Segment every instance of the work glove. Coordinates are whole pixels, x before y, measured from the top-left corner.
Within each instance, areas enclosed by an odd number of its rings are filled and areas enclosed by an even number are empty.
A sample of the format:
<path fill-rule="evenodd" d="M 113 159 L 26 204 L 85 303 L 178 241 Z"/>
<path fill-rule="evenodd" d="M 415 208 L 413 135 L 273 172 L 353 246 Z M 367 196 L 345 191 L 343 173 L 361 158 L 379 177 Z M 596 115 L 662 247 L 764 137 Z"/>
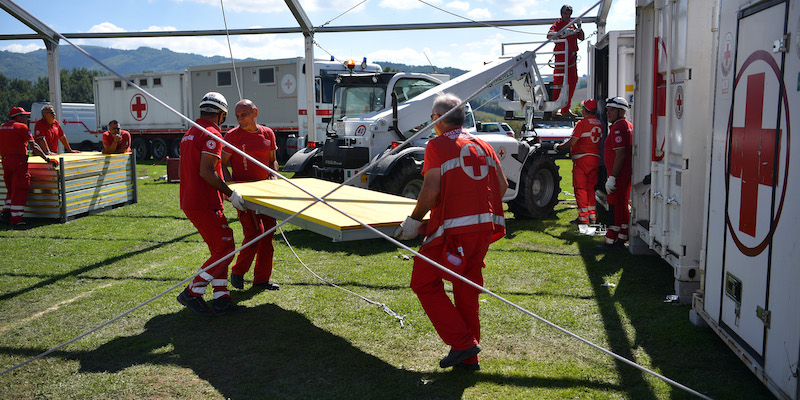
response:
<path fill-rule="evenodd" d="M 401 223 L 395 231 L 393 236 L 399 240 L 408 240 L 416 238 L 419 234 L 419 230 L 422 225 L 422 221 L 416 220 L 409 216 Z"/>
<path fill-rule="evenodd" d="M 616 188 L 616 178 L 613 176 L 609 176 L 605 184 L 606 194 L 611 194 Z"/>
<path fill-rule="evenodd" d="M 235 208 L 241 211 L 245 211 L 246 209 L 245 202 L 243 198 L 239 193 L 234 190 L 230 196 L 229 195 L 229 200 L 233 205 Z"/>
<path fill-rule="evenodd" d="M 553 146 L 553 150 L 556 152 L 560 151 L 559 150 L 559 143 L 555 143 Z"/>

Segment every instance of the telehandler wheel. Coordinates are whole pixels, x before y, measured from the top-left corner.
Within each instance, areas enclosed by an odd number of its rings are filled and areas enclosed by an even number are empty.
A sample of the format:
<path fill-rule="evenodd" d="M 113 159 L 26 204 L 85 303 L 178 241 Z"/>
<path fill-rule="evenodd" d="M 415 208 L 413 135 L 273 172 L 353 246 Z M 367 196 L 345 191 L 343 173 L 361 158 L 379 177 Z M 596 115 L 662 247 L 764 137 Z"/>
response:
<path fill-rule="evenodd" d="M 374 185 L 376 190 L 413 199 L 417 199 L 422 188 L 423 181 L 423 177 L 420 172 L 421 168 L 412 158 L 405 158 L 399 162 L 388 176 L 383 177 Z"/>
<path fill-rule="evenodd" d="M 517 196 L 509 205 L 509 209 L 518 217 L 540 219 L 552 215 L 554 208 L 558 201 L 558 196 L 561 192 L 560 185 L 561 178 L 558 172 L 559 168 L 550 157 L 541 156 L 536 159 L 528 162 L 523 168 L 520 180 L 520 191 Z"/>

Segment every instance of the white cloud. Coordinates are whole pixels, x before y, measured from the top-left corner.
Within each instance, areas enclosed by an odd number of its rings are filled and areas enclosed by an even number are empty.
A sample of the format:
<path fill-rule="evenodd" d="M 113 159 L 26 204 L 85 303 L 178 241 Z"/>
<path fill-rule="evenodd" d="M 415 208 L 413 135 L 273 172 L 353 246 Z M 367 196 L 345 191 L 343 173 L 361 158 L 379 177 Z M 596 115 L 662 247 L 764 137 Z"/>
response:
<path fill-rule="evenodd" d="M 288 12 L 289 10 L 284 0 L 225 0 L 223 4 L 226 12 L 247 13 L 265 13 L 263 14 Z M 324 10 L 346 10 L 361 2 L 363 0 L 340 0 L 336 1 L 320 0 L 303 0 L 301 6 L 305 12 L 314 12 Z M 219 0 L 175 0 L 173 1 L 188 3 L 194 3 L 216 7 L 220 5 Z M 363 10 L 363 4 L 355 9 L 353 11 Z"/>
<path fill-rule="evenodd" d="M 408 10 L 420 8 L 424 5 L 423 4 L 415 1 L 403 0 L 383 0 L 379 3 L 380 7 L 398 10 Z"/>
<path fill-rule="evenodd" d="M 446 4 L 445 6 L 448 10 L 452 11 L 454 10 L 463 11 L 467 11 L 471 8 L 469 2 L 459 1 L 453 1 L 451 2 Z"/>
<path fill-rule="evenodd" d="M 23 45 L 18 43 L 14 43 L 7 46 L 0 47 L 0 50 L 12 52 L 17 53 L 26 53 L 45 48 L 41 45 L 33 44 Z"/>
<path fill-rule="evenodd" d="M 467 16 L 474 20 L 487 20 L 492 18 L 492 13 L 486 8 L 477 8 L 479 9 L 475 9 L 468 11 Z"/>
<path fill-rule="evenodd" d="M 108 22 L 103 22 L 93 26 L 88 31 L 92 33 L 109 32 L 126 32 L 126 30 L 117 26 L 112 23 Z"/>

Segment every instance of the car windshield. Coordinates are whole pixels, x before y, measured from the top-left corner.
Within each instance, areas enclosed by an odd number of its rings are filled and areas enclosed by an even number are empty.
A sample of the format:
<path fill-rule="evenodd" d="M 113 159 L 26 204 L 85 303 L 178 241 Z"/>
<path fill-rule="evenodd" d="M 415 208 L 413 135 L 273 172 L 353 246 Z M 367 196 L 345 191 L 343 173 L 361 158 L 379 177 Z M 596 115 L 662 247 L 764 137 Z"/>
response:
<path fill-rule="evenodd" d="M 384 108 L 386 92 L 385 88 L 373 86 L 351 86 L 337 89 L 335 96 L 337 103 L 333 113 L 333 121 L 341 120 L 345 117 L 354 117 Z"/>

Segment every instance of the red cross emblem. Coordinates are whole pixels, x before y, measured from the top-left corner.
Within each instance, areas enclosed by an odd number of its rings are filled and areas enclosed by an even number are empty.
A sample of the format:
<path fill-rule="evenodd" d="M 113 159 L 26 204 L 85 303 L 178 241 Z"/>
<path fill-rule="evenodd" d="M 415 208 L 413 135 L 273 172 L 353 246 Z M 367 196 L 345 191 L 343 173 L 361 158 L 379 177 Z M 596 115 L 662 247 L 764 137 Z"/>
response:
<path fill-rule="evenodd" d="M 683 106 L 683 91 L 682 86 L 678 86 L 676 89 L 675 100 L 675 110 L 677 120 L 682 118 L 683 109 L 682 104 Z"/>
<path fill-rule="evenodd" d="M 739 218 L 739 231 L 755 238 L 756 228 L 756 218 L 758 207 L 758 185 L 773 187 L 773 174 L 777 172 L 774 167 L 774 152 L 779 143 L 779 131 L 772 129 L 762 129 L 764 106 L 765 74 L 764 72 L 747 76 L 746 93 L 745 118 L 743 127 L 732 127 L 731 134 L 731 148 L 730 175 L 742 179 L 741 207 Z"/>
<path fill-rule="evenodd" d="M 769 243 L 772 234 L 779 221 L 784 202 L 787 185 L 789 154 L 782 154 L 782 147 L 788 152 L 790 135 L 788 98 L 784 87 L 778 108 L 783 107 L 781 114 L 786 130 L 762 127 L 764 122 L 774 125 L 774 117 L 778 111 L 773 105 L 773 94 L 767 93 L 766 88 L 779 86 L 774 83 L 770 86 L 766 80 L 774 76 L 762 71 L 744 75 L 748 67 L 758 61 L 757 69 L 764 71 L 764 63 L 768 64 L 766 70 L 774 72 L 776 81 L 780 82 L 780 68 L 772 56 L 767 51 L 759 50 L 749 56 L 743 64 L 734 82 L 734 96 L 740 83 L 745 83 L 741 96 L 744 100 L 744 126 L 734 126 L 733 120 L 734 114 L 741 115 L 741 109 L 737 114 L 733 105 L 729 119 L 729 176 L 741 179 L 741 188 L 739 193 L 739 209 L 735 210 L 735 198 L 731 194 L 731 182 L 727 183 L 728 202 L 734 204 L 726 210 L 726 224 L 734 242 L 742 253 L 752 257 L 761 253 Z M 759 193 L 763 186 L 775 191 L 776 204 L 775 215 L 770 224 L 759 227 L 758 218 L 766 209 L 771 216 L 772 206 L 759 204 Z M 730 216 L 738 214 L 738 226 L 735 230 Z M 776 164 L 776 159 L 780 162 L 781 158 L 785 159 L 784 173 L 780 174 L 780 163 Z M 737 231 L 752 238 L 746 244 L 744 237 L 740 238 Z M 782 146 L 781 140 L 785 133 L 786 146 Z M 782 175 L 783 182 L 779 181 L 779 175 Z"/>
<path fill-rule="evenodd" d="M 130 108 L 131 114 L 134 119 L 138 121 L 142 121 L 146 117 L 148 112 L 148 108 L 146 98 L 141 94 L 137 94 L 132 97 L 130 104 Z"/>
<path fill-rule="evenodd" d="M 486 154 L 483 149 L 471 143 L 468 143 L 461 148 L 460 154 L 462 170 L 474 180 L 480 180 L 487 176 L 489 168 L 486 159 Z"/>
<path fill-rule="evenodd" d="M 655 37 L 655 46 L 656 50 L 653 57 L 654 71 L 653 83 L 654 89 L 654 97 L 652 102 L 651 123 L 652 128 L 651 153 L 651 161 L 661 161 L 664 156 L 663 150 L 665 142 L 665 138 L 660 139 L 660 149 L 658 146 L 658 118 L 666 116 L 666 98 L 667 82 L 659 71 L 659 64 L 663 54 L 664 60 L 668 59 L 665 42 L 659 37 Z"/>
<path fill-rule="evenodd" d="M 502 146 L 500 146 L 496 152 L 499 158 L 502 159 L 505 157 L 505 148 Z"/>
<path fill-rule="evenodd" d="M 729 31 L 724 38 L 723 52 L 722 55 L 722 62 L 721 64 L 723 76 L 727 76 L 731 69 L 733 58 L 733 52 L 732 48 L 733 36 Z"/>

